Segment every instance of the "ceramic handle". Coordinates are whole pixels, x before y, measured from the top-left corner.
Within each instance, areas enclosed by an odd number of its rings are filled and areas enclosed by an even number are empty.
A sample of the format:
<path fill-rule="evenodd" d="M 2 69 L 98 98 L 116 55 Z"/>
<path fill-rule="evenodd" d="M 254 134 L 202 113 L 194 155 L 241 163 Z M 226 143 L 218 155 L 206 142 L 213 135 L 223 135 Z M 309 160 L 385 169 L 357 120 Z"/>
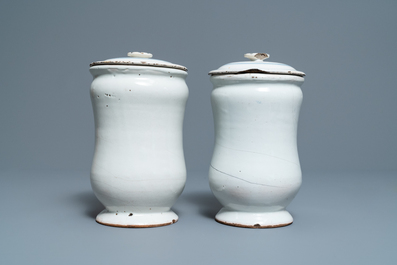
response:
<path fill-rule="evenodd" d="M 244 57 L 249 59 L 253 61 L 261 60 L 262 61 L 270 57 L 270 55 L 266 53 L 246 53 L 244 56 Z"/>
<path fill-rule="evenodd" d="M 128 55 L 128 57 L 132 57 L 145 58 L 152 58 L 153 55 L 151 53 L 141 52 L 130 52 L 126 55 Z"/>

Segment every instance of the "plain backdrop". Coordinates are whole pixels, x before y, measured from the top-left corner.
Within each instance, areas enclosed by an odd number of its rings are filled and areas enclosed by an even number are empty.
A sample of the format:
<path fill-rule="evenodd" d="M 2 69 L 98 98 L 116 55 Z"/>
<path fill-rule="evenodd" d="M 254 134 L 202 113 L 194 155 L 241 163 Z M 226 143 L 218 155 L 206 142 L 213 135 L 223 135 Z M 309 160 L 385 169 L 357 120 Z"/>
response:
<path fill-rule="evenodd" d="M 397 142 L 397 88 L 396 84 L 397 62 L 397 1 L 250 1 L 86 1 L 0 1 L 0 8 L 0 122 L 0 166 L 1 170 L 18 169 L 90 170 L 94 146 L 94 126 L 89 91 L 92 78 L 88 70 L 90 62 L 124 56 L 130 51 L 144 51 L 152 53 L 156 58 L 187 66 L 189 74 L 187 80 L 190 92 L 184 123 L 184 144 L 187 170 L 207 170 L 212 153 L 214 137 L 210 97 L 212 87 L 207 73 L 229 62 L 247 60 L 242 56 L 248 52 L 265 52 L 270 54 L 270 61 L 286 63 L 307 74 L 303 87 L 304 99 L 301 111 L 298 136 L 299 152 L 303 170 L 397 170 Z"/>
<path fill-rule="evenodd" d="M 367 1 L 324 1 L 318 0 L 290 1 L 229 0 L 127 1 L 116 0 L 20 1 L 0 0 L 0 264 L 240 264 L 397 264 L 395 221 L 397 217 L 397 51 L 397 0 Z M 126 56 L 129 51 L 151 52 L 155 58 L 186 66 L 188 70 L 187 83 L 190 91 L 184 122 L 184 148 L 188 172 L 186 188 L 172 209 L 181 217 L 175 225 L 148 229 L 122 229 L 95 224 L 95 217 L 103 208 L 91 190 L 89 176 L 94 148 L 94 122 L 89 93 L 92 77 L 89 72 L 89 64 L 94 61 Z M 245 61 L 243 54 L 263 51 L 270 54 L 270 61 L 285 63 L 307 74 L 302 89 L 304 97 L 298 129 L 298 146 L 303 175 L 303 187 L 288 208 L 294 218 L 294 223 L 288 227 L 273 229 L 245 229 L 216 224 L 214 217 L 221 207 L 209 190 L 207 175 L 213 149 L 214 133 L 210 96 L 212 87 L 207 73 L 229 62 Z"/>

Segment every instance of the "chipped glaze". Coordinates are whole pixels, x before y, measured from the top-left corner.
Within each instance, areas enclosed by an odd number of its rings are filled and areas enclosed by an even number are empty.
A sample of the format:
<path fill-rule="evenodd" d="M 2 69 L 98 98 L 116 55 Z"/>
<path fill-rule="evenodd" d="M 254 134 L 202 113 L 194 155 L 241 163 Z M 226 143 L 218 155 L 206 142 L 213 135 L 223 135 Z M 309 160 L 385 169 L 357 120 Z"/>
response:
<path fill-rule="evenodd" d="M 185 67 L 150 58 L 152 54 L 142 53 L 128 53 L 132 57 L 111 59 L 91 64 L 90 71 L 94 78 L 90 90 L 94 114 L 96 138 L 94 155 L 91 172 L 91 185 L 96 196 L 106 208 L 96 218 L 97 222 L 110 226 L 125 227 L 149 227 L 169 225 L 175 223 L 179 217 L 170 209 L 182 192 L 186 181 L 186 170 L 182 142 L 182 127 L 185 107 L 188 95 L 188 88 L 185 82 L 187 74 Z"/>
<path fill-rule="evenodd" d="M 220 223 L 239 227 L 256 228 L 277 227 L 289 225 L 293 222 L 293 218 L 285 208 L 290 203 L 297 193 L 301 185 L 301 171 L 296 142 L 298 119 L 302 98 L 302 93 L 300 87 L 304 81 L 304 74 L 287 65 L 261 61 L 269 56 L 254 53 L 246 56 L 254 61 L 231 63 L 210 72 L 212 82 L 214 87 L 211 97 L 215 127 L 215 147 L 209 171 L 209 180 L 211 189 L 215 196 L 224 207 L 219 211 L 215 218 Z M 233 71 L 233 74 L 224 72 Z"/>

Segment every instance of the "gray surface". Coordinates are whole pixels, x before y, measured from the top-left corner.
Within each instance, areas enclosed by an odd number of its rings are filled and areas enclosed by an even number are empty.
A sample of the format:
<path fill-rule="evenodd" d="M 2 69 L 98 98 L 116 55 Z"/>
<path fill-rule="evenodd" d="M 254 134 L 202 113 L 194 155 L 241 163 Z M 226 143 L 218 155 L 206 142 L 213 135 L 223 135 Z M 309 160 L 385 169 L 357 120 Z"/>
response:
<path fill-rule="evenodd" d="M 220 206 L 210 192 L 207 182 L 207 172 L 193 172 L 189 174 L 186 189 L 173 208 L 180 218 L 177 223 L 166 227 L 139 229 L 117 228 L 104 226 L 96 223 L 94 217 L 103 209 L 93 194 L 89 182 L 88 172 L 23 172 L 12 171 L 1 173 L 0 198 L 2 202 L 0 209 L 0 264 L 191 264 L 384 264 L 397 264 L 395 221 L 397 217 L 397 172 L 382 173 L 378 172 L 360 174 L 334 173 L 305 174 L 302 188 L 288 209 L 295 218 L 294 223 L 288 227 L 269 229 L 257 229 L 237 228 L 218 224 L 213 219 Z"/>

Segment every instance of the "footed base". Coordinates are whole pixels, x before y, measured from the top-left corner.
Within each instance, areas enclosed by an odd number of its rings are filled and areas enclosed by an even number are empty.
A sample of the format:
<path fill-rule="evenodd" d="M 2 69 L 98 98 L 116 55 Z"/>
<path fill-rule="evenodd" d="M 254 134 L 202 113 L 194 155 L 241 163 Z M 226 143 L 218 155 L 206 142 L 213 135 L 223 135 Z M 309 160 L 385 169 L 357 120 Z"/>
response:
<path fill-rule="evenodd" d="M 285 210 L 281 211 L 273 212 L 246 212 L 234 211 L 223 208 L 218 212 L 215 218 L 216 221 L 223 224 L 232 226 L 250 228 L 272 228 L 286 226 L 292 224 L 293 219 L 289 212 Z"/>
<path fill-rule="evenodd" d="M 105 225 L 117 227 L 134 228 L 143 228 L 164 226 L 169 225 L 174 223 L 178 221 L 178 216 L 172 211 L 152 213 L 141 213 L 119 212 L 110 212 L 106 209 L 97 215 L 96 220 L 99 223 Z"/>

